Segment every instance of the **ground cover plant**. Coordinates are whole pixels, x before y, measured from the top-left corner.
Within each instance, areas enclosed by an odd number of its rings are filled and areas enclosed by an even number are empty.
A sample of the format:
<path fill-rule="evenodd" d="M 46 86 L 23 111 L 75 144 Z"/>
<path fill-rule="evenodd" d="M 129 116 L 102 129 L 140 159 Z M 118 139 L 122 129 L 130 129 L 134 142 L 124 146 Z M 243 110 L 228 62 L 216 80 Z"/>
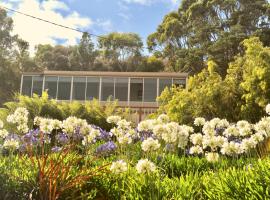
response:
<path fill-rule="evenodd" d="M 84 119 L 70 116 L 62 120 L 37 116 L 32 120 L 27 109 L 23 107 L 18 107 L 7 115 L 5 120 L 0 122 L 1 153 L 0 172 L 0 194 L 3 199 L 131 199 L 270 199 L 270 159 L 268 155 L 270 130 L 270 116 L 265 116 L 255 124 L 242 120 L 232 124 L 225 119 L 214 118 L 209 121 L 201 117 L 195 118 L 192 126 L 182 125 L 172 121 L 166 114 L 161 114 L 155 119 L 149 119 L 141 122 L 137 125 L 117 115 L 110 116 L 105 120 L 113 127 L 108 131 L 89 123 Z M 266 108 L 266 113 L 270 114 L 270 104 Z"/>

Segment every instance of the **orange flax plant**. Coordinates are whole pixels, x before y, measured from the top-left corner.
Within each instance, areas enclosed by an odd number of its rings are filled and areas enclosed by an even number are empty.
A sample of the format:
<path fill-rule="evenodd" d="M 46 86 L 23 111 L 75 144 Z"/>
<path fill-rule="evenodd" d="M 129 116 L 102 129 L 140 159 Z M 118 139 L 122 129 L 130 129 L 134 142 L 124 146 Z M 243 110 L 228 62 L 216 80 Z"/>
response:
<path fill-rule="evenodd" d="M 46 153 L 45 148 L 45 144 L 41 139 L 41 153 L 34 153 L 33 146 L 29 145 L 27 147 L 28 157 L 31 161 L 33 167 L 37 169 L 38 173 L 35 182 L 36 185 L 32 187 L 37 189 L 37 195 L 39 199 L 44 200 L 56 200 L 60 198 L 62 194 L 71 189 L 83 186 L 88 181 L 95 176 L 98 176 L 107 171 L 108 164 L 97 167 L 90 167 L 89 163 L 86 164 L 84 161 L 84 157 L 76 152 L 74 149 L 75 145 L 68 145 L 62 148 L 59 152 L 55 153 Z"/>

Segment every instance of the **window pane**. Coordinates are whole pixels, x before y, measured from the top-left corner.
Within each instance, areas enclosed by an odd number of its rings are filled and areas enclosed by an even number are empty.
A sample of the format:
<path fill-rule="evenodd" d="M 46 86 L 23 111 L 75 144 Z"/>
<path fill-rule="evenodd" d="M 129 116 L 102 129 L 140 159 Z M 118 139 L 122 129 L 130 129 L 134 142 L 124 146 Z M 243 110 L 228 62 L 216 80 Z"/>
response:
<path fill-rule="evenodd" d="M 57 99 L 62 100 L 70 100 L 71 84 L 71 77 L 59 77 L 58 88 L 58 95 Z"/>
<path fill-rule="evenodd" d="M 32 81 L 32 76 L 23 76 L 23 80 L 22 91 L 22 95 L 26 95 L 31 97 L 31 93 Z"/>
<path fill-rule="evenodd" d="M 85 100 L 85 96 L 86 82 L 86 77 L 74 77 L 73 80 L 73 95 L 72 99 L 77 100 L 83 100 L 83 101 Z"/>
<path fill-rule="evenodd" d="M 172 79 L 159 79 L 159 96 L 167 86 L 169 89 L 172 85 Z"/>
<path fill-rule="evenodd" d="M 128 101 L 128 78 L 116 78 L 115 87 L 115 99 L 118 99 L 120 101 Z"/>
<path fill-rule="evenodd" d="M 130 82 L 130 101 L 142 101 L 143 87 L 143 79 L 131 79 Z"/>
<path fill-rule="evenodd" d="M 176 87 L 183 86 L 181 87 L 185 88 L 186 82 L 186 80 L 184 79 L 173 79 L 173 83 Z"/>
<path fill-rule="evenodd" d="M 45 77 L 45 83 L 44 90 L 47 90 L 49 97 L 50 98 L 56 99 L 57 87 L 57 83 L 58 77 L 54 76 L 49 76 Z"/>
<path fill-rule="evenodd" d="M 33 76 L 33 89 L 32 93 L 35 94 L 39 95 L 40 96 L 42 95 L 43 79 L 43 77 L 39 76 Z"/>
<path fill-rule="evenodd" d="M 157 93 L 157 79 L 155 79 L 145 78 L 144 81 L 144 102 L 154 102 L 156 101 Z"/>
<path fill-rule="evenodd" d="M 99 94 L 100 78 L 98 77 L 88 77 L 87 80 L 87 87 L 86 100 L 93 100 L 95 97 L 95 99 L 99 99 Z"/>
<path fill-rule="evenodd" d="M 102 84 L 101 95 L 102 93 L 101 97 L 102 101 L 106 101 L 110 96 L 113 100 L 114 94 L 114 78 L 102 78 Z"/>

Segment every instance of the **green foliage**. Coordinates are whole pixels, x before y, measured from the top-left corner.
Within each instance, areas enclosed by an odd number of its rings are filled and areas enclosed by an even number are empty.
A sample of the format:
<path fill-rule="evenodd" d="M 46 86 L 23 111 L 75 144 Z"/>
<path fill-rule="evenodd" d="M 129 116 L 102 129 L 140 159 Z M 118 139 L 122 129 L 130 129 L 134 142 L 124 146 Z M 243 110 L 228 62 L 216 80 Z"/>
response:
<path fill-rule="evenodd" d="M 201 71 L 205 66 L 205 59 L 207 58 L 212 60 L 218 64 L 218 71 L 224 78 L 228 67 L 228 63 L 232 62 L 235 56 L 242 51 L 240 44 L 243 40 L 252 36 L 260 37 L 264 44 L 270 45 L 269 34 L 269 1 L 265 0 L 228 0 L 224 1 L 216 0 L 182 0 L 178 11 L 174 11 L 166 15 L 162 22 L 154 33 L 148 36 L 148 47 L 157 55 L 167 60 L 169 70 L 176 71 L 187 71 L 193 74 Z"/>
<path fill-rule="evenodd" d="M 173 88 L 169 90 L 165 90 L 158 99 L 160 103 L 159 113 L 167 112 L 172 119 L 181 123 L 190 123 L 193 118 L 201 116 L 207 119 L 216 117 L 225 118 L 231 121 L 236 121 L 240 119 L 245 119 L 252 122 L 258 121 L 265 113 L 264 108 L 270 100 L 270 51 L 268 47 L 264 47 L 257 37 L 244 40 L 243 44 L 246 50 L 243 56 L 239 55 L 234 62 L 230 63 L 226 77 L 223 79 L 216 70 L 220 67 L 215 62 L 211 61 L 208 62 L 208 69 L 201 70 L 202 72 L 189 78 L 187 89 L 177 89 Z"/>
<path fill-rule="evenodd" d="M 25 107 L 29 112 L 29 123 L 30 127 L 33 127 L 33 121 L 35 116 L 39 116 L 43 117 L 56 119 L 60 120 L 64 120 L 70 116 L 74 116 L 82 119 L 86 119 L 90 124 L 94 124 L 109 131 L 112 125 L 106 122 L 107 117 L 115 114 L 124 117 L 128 118 L 129 114 L 129 110 L 125 109 L 119 108 L 116 101 L 112 101 L 108 100 L 103 106 L 98 100 L 94 100 L 89 102 L 83 103 L 75 101 L 71 102 L 60 102 L 49 98 L 47 93 L 43 92 L 42 96 L 34 95 L 33 98 L 26 96 L 21 95 L 17 95 L 15 101 L 5 103 L 4 105 L 5 107 L 0 109 L 0 116 L 1 120 L 5 122 L 7 115 L 14 112 L 18 107 Z M 10 129 L 14 128 L 9 123 L 5 123 L 6 127 Z"/>

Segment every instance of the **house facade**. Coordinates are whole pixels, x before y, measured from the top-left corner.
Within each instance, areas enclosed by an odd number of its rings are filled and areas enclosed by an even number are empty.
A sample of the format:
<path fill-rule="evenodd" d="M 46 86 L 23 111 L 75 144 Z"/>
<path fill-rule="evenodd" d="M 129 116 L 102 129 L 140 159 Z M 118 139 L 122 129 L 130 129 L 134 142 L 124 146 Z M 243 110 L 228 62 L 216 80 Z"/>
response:
<path fill-rule="evenodd" d="M 106 102 L 109 97 L 112 100 L 118 100 L 118 105 L 121 107 L 129 107 L 134 113 L 139 113 L 138 117 L 139 122 L 145 116 L 153 112 L 159 107 L 156 99 L 166 87 L 170 87 L 173 85 L 186 87 L 187 78 L 188 74 L 184 73 L 151 72 L 109 72 L 75 71 L 45 71 L 40 73 L 34 72 L 35 73 L 28 72 L 22 74 L 20 91 L 22 95 L 33 96 L 33 94 L 41 95 L 43 91 L 47 91 L 50 98 L 63 101 L 89 101 L 97 98 L 101 103 Z"/>

